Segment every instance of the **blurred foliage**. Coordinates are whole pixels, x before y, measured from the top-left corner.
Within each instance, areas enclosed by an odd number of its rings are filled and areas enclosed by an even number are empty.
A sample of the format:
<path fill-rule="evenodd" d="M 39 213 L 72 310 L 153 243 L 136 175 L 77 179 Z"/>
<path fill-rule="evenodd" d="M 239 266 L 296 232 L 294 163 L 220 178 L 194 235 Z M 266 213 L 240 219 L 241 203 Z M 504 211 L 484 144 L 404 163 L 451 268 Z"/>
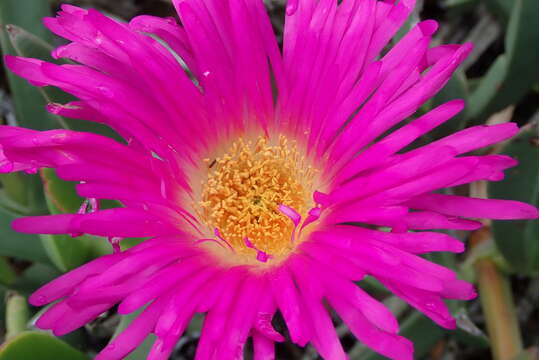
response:
<path fill-rule="evenodd" d="M 509 198 L 527 202 L 539 206 L 539 150 L 535 128 L 526 132 L 512 142 L 503 152 L 519 160 L 519 166 L 508 170 L 504 181 L 490 184 L 490 193 L 493 197 L 502 198 Z M 509 222 L 494 222 L 494 238 L 501 253 L 514 270 L 522 274 L 539 275 L 539 222 L 531 220 L 521 220 Z"/>
<path fill-rule="evenodd" d="M 7 341 L 0 349 L 0 360 L 25 360 L 34 359 L 37 353 L 40 360 L 86 360 L 90 359 L 86 355 L 67 344 L 61 340 L 48 334 L 41 332 L 24 332 L 13 338 Z"/>
<path fill-rule="evenodd" d="M 512 119 L 528 129 L 502 151 L 517 158 L 522 165 L 508 171 L 506 180 L 489 185 L 492 197 L 516 199 L 539 205 L 539 148 L 537 126 L 539 119 L 539 0 L 418 0 L 418 6 L 396 38 L 402 37 L 409 28 L 421 19 L 433 18 L 442 23 L 433 43 L 445 43 L 470 41 L 476 43 L 474 52 L 443 90 L 421 110 L 426 111 L 451 99 L 464 98 L 468 104 L 466 110 L 430 134 L 430 139 L 439 138 L 467 126 L 484 123 L 499 111 L 510 107 Z M 30 317 L 36 310 L 25 305 L 24 297 L 62 272 L 68 271 L 93 258 L 112 251 L 107 239 L 84 236 L 39 236 L 16 233 L 8 225 L 17 216 L 53 213 L 76 212 L 85 200 L 77 195 L 74 184 L 61 181 L 52 170 L 44 170 L 37 174 L 1 174 L 0 180 L 0 297 L 5 298 L 5 308 L 0 317 L 6 341 L 0 349 L 0 360 L 28 360 L 38 353 L 41 359 L 85 359 L 94 354 L 131 321 L 134 315 L 120 317 L 111 311 L 64 341 L 32 329 Z M 488 257 L 504 264 L 513 275 L 511 280 L 526 347 L 537 345 L 539 331 L 539 298 L 539 223 L 530 221 L 494 222 L 494 242 L 462 256 L 451 254 L 432 254 L 427 257 L 431 260 L 460 271 L 462 276 L 474 277 L 472 264 L 476 259 Z M 485 321 L 477 300 L 465 303 L 450 302 L 449 307 L 458 320 L 458 331 L 445 331 L 392 296 L 374 279 L 361 284 L 384 301 L 401 320 L 401 333 L 411 339 L 416 347 L 416 358 L 443 359 L 488 359 L 490 344 L 485 335 Z M 44 111 L 48 102 L 66 103 L 71 97 L 54 88 L 36 88 L 5 70 L 3 75 L 0 99 L 3 122 L 41 130 L 59 127 L 96 132 L 115 137 L 113 132 L 100 125 L 59 117 Z M 40 19 L 51 14 L 59 5 L 59 1 L 15 0 L 0 0 L 0 36 L 2 53 L 41 58 L 51 61 L 50 50 L 59 43 L 42 25 Z M 144 13 L 162 16 L 173 16 L 172 4 L 165 0 L 72 0 L 67 2 L 88 7 L 95 7 L 115 17 L 126 19 Z M 339 325 L 339 332 L 352 360 L 382 358 L 354 340 L 345 328 Z M 186 359 L 200 331 L 200 321 L 196 321 L 189 328 L 186 338 L 180 342 L 174 354 L 173 359 Z M 282 39 L 284 0 L 266 0 L 278 39 Z M 278 346 L 277 353 L 286 358 L 315 359 L 312 351 L 293 348 L 289 345 Z M 144 359 L 151 343 L 148 338 L 137 351 L 130 355 L 129 360 Z M 523 352 L 518 359 L 530 358 L 530 352 Z M 104 207 L 119 206 L 113 202 L 103 202 Z M 464 240 L 467 234 L 452 233 Z"/>

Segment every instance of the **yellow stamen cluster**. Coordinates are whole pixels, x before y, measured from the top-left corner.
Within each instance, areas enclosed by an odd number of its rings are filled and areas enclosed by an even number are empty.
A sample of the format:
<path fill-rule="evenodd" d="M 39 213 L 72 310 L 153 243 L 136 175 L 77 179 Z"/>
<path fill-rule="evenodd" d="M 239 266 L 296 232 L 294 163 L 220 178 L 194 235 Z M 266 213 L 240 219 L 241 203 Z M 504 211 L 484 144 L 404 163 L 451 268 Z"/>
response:
<path fill-rule="evenodd" d="M 279 205 L 284 204 L 304 216 L 309 209 L 312 184 L 316 171 L 306 164 L 305 158 L 301 156 L 295 143 L 289 143 L 285 136 L 280 136 L 275 144 L 271 144 L 266 137 L 260 136 L 254 141 L 245 141 L 241 138 L 232 144 L 226 154 L 216 159 L 206 159 L 209 168 L 207 180 L 202 184 L 202 200 L 199 204 L 202 218 L 211 229 L 217 228 L 222 236 L 234 249 L 237 253 L 252 256 L 255 250 L 246 247 L 244 239 L 248 238 L 256 248 L 272 256 L 279 257 L 288 254 L 293 248 L 291 237 L 294 227 L 292 221 L 278 210 Z"/>

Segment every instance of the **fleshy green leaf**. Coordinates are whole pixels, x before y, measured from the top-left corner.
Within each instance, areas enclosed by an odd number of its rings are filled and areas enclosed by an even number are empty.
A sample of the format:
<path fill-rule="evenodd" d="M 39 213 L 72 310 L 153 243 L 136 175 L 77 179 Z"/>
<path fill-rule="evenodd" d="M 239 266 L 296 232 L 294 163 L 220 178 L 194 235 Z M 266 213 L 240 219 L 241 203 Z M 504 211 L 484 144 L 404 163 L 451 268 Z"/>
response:
<path fill-rule="evenodd" d="M 86 262 L 98 256 L 106 253 L 110 253 L 110 246 L 106 240 L 107 239 L 84 235 L 74 238 L 69 235 L 41 235 L 43 245 L 51 261 L 62 271 L 67 271 L 77 267 Z M 64 181 L 57 177 L 53 169 L 42 169 L 40 173 L 42 178 L 45 190 L 45 195 L 51 214 L 76 213 L 84 200 L 78 196 L 75 190 L 75 183 Z"/>
<path fill-rule="evenodd" d="M 0 5 L 1 41 L 3 55 L 8 54 L 17 55 L 17 54 L 11 43 L 8 33 L 5 25 L 12 24 L 28 30 L 45 43 L 52 41 L 52 35 L 41 23 L 42 18 L 50 15 L 49 3 L 46 1 L 24 0 L 1 0 Z M 31 85 L 25 80 L 17 76 L 6 69 L 9 84 L 15 108 L 15 113 L 18 124 L 22 126 L 40 130 L 50 129 L 59 126 L 54 116 L 47 113 L 45 109 L 46 102 L 39 89 Z"/>
<path fill-rule="evenodd" d="M 42 184 L 38 176 L 21 173 L 11 173 L 7 174 L 0 174 L 0 207 L 5 211 L 18 216 L 40 215 L 46 213 L 46 206 L 43 194 Z"/>
<path fill-rule="evenodd" d="M 72 213 L 76 213 L 84 200 L 76 192 L 74 182 L 66 182 L 57 177 L 54 169 L 44 168 L 40 172 L 44 187 L 48 207 L 52 214 Z"/>
<path fill-rule="evenodd" d="M 85 355 L 62 341 L 46 333 L 40 332 L 24 332 L 5 343 L 0 349 L 0 360 L 26 360 L 39 358 L 39 360 L 89 360 Z"/>
<path fill-rule="evenodd" d="M 52 46 L 24 29 L 15 25 L 8 25 L 7 30 L 8 36 L 16 54 L 20 56 L 40 59 L 54 63 L 63 63 L 51 57 Z M 100 134 L 111 137 L 118 137 L 115 133 L 105 125 L 82 120 L 71 119 L 63 118 L 53 114 L 48 115 L 55 118 L 57 122 L 56 127 L 60 126 L 64 128 L 80 131 L 86 131 Z M 55 87 L 49 86 L 38 88 L 42 96 L 48 104 L 50 102 L 63 104 L 75 100 L 74 97 L 62 91 Z"/>
<path fill-rule="evenodd" d="M 481 81 L 478 86 L 469 98 L 468 109 L 468 114 L 471 119 L 479 119 L 486 110 L 501 87 L 507 76 L 508 70 L 507 59 L 507 55 L 500 55 L 489 69 L 487 73 Z"/>
<path fill-rule="evenodd" d="M 14 218 L 13 216 L 0 210 L 0 256 L 16 257 L 15 258 L 44 263 L 50 263 L 38 236 L 30 234 L 26 234 L 15 232 L 11 227 L 11 223 Z"/>
<path fill-rule="evenodd" d="M 66 272 L 75 268 L 85 263 L 89 257 L 89 251 L 87 242 L 80 238 L 73 238 L 68 235 L 41 235 L 42 242 L 47 254 L 54 265 L 61 271 Z"/>
<path fill-rule="evenodd" d="M 18 276 L 16 281 L 11 287 L 23 295 L 28 296 L 40 287 L 56 278 L 62 274 L 51 265 L 47 265 L 38 263 L 35 263 L 26 269 Z"/>
<path fill-rule="evenodd" d="M 111 250 L 111 246 L 107 239 L 95 236 L 85 235 L 74 238 L 68 235 L 43 235 L 42 240 L 49 256 L 53 262 L 60 270 L 65 271 L 72 269 L 87 261 L 106 254 L 110 254 Z M 78 195 L 75 188 L 75 183 L 62 180 L 58 177 L 53 169 L 42 169 L 40 173 L 44 184 L 46 198 L 49 209 L 52 214 L 72 213 L 76 213 L 81 205 L 85 200 Z M 120 207 L 120 203 L 113 200 L 100 200 L 100 208 L 106 209 Z M 126 249 L 140 243 L 143 239 L 130 238 L 122 241 L 122 249 Z"/>
<path fill-rule="evenodd" d="M 533 133 L 528 132 L 513 141 L 504 152 L 518 160 L 519 166 L 506 171 L 506 179 L 500 182 L 490 183 L 489 190 L 491 198 L 512 199 L 530 203 L 539 206 L 539 149 L 536 138 Z M 496 245 L 504 257 L 515 270 L 525 273 L 539 272 L 539 222 L 532 220 L 520 220 L 516 221 L 496 221 L 493 226 Z"/>

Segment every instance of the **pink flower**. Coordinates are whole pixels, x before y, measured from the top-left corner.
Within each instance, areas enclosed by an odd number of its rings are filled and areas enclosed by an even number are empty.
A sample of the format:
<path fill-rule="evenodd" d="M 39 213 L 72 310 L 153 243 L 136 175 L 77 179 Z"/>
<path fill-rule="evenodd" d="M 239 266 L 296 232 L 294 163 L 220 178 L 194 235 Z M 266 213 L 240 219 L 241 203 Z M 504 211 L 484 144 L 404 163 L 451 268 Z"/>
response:
<path fill-rule="evenodd" d="M 455 99 L 387 134 L 440 90 L 470 51 L 471 44 L 428 47 L 437 25 L 434 21 L 421 22 L 380 60 L 375 60 L 414 7 L 414 0 L 352 0 L 288 1 L 283 51 L 278 46 L 261 0 L 175 0 L 182 27 L 173 20 L 141 15 L 124 25 L 97 12 L 64 5 L 57 17 L 44 19 L 47 28 L 72 42 L 53 51 L 54 57 L 71 59 L 81 65 L 57 65 L 34 59 L 6 56 L 10 69 L 38 86 L 53 85 L 79 98 L 76 102 L 48 105 L 51 113 L 107 124 L 124 137 L 125 144 L 99 135 L 67 130 L 37 131 L 4 125 L 0 132 L 3 171 L 55 168 L 61 179 L 80 182 L 76 191 L 92 201 L 92 212 L 84 205 L 79 213 L 23 218 L 14 221 L 15 230 L 31 233 L 64 234 L 86 233 L 110 238 L 117 250 L 64 275 L 38 290 L 29 301 L 37 306 L 56 302 L 36 323 L 60 336 L 74 330 L 119 303 L 118 313 L 128 314 L 147 305 L 141 315 L 95 358 L 122 359 L 151 333 L 158 335 L 148 359 L 166 359 L 195 313 L 206 313 L 196 359 L 239 359 L 248 336 L 253 339 L 256 359 L 274 359 L 274 343 L 285 340 L 270 324 L 277 310 L 282 314 L 292 341 L 301 346 L 311 343 L 324 359 L 346 359 L 326 305 L 330 306 L 360 341 L 391 359 L 413 359 L 413 345 L 398 334 L 399 326 L 391 312 L 355 284 L 369 274 L 442 327 L 455 328 L 455 322 L 442 299 L 470 299 L 476 296 L 471 285 L 458 279 L 455 272 L 425 260 L 417 255 L 434 251 L 462 252 L 465 246 L 457 239 L 430 229 L 478 229 L 481 223 L 466 218 L 518 219 L 538 217 L 539 211 L 530 205 L 508 200 L 488 200 L 441 194 L 437 190 L 481 180 L 498 181 L 516 161 L 501 155 L 471 156 L 464 154 L 509 138 L 518 132 L 515 123 L 473 127 L 414 150 L 404 148 L 463 109 L 463 101 Z M 119 252 L 118 241 L 126 236 L 151 238 L 128 250 Z M 119 199 L 121 208 L 99 210 L 96 199 Z"/>

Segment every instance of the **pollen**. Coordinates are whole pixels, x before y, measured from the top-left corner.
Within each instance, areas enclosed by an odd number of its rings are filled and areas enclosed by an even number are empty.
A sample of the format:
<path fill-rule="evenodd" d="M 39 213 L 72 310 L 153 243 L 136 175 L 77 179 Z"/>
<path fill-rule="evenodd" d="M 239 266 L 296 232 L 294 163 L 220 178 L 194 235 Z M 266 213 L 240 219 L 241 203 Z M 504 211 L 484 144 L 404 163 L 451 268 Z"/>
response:
<path fill-rule="evenodd" d="M 208 175 L 202 186 L 200 206 L 202 219 L 211 228 L 216 229 L 221 239 L 227 242 L 238 254 L 250 256 L 254 254 L 255 250 L 276 258 L 286 256 L 295 248 L 294 239 L 295 224 L 279 210 L 279 205 L 285 205 L 304 217 L 312 204 L 312 185 L 317 172 L 301 154 L 295 142 L 289 142 L 287 138 L 281 135 L 272 144 L 267 137 L 261 136 L 253 141 L 237 140 L 228 149 L 224 155 L 215 159 L 206 159 L 208 166 Z"/>

